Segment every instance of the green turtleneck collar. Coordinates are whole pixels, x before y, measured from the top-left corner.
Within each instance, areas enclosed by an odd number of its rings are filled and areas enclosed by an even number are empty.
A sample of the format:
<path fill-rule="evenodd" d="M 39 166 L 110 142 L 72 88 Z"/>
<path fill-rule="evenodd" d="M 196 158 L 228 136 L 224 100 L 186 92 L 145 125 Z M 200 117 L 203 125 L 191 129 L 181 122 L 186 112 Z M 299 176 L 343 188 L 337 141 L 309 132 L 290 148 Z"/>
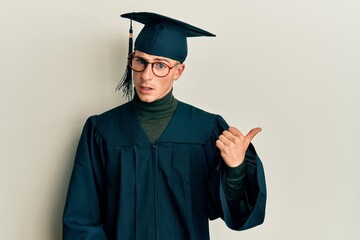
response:
<path fill-rule="evenodd" d="M 171 90 L 167 95 L 160 99 L 150 103 L 144 102 L 140 100 L 135 91 L 134 97 L 132 101 L 138 121 L 139 121 L 142 127 L 152 143 L 155 143 L 167 126 L 171 119 L 176 109 L 177 103 L 178 102 L 174 97 Z"/>
<path fill-rule="evenodd" d="M 135 109 L 136 115 L 138 118 L 142 118 L 150 120 L 155 119 L 161 119 L 166 118 L 173 115 L 177 105 L 177 101 L 174 97 L 171 90 L 169 93 L 162 98 L 150 103 L 145 102 L 141 101 L 135 91 L 135 93 L 133 101 L 133 105 Z"/>

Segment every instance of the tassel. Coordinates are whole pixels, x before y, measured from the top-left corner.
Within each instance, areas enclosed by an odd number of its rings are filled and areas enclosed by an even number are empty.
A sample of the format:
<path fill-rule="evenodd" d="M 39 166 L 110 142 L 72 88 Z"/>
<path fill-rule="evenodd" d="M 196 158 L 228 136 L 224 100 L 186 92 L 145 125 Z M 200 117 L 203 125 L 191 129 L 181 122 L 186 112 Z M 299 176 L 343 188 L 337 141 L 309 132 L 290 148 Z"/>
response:
<path fill-rule="evenodd" d="M 129 65 L 128 63 L 125 71 L 120 82 L 118 84 L 116 88 L 116 91 L 120 91 L 120 89 L 122 89 L 123 95 L 126 99 L 126 100 L 130 101 L 132 99 L 133 95 L 132 76 L 132 70 Z M 129 36 L 129 40 L 128 57 L 133 51 L 133 34 L 132 23 L 132 19 L 131 17 L 130 22 Z"/>

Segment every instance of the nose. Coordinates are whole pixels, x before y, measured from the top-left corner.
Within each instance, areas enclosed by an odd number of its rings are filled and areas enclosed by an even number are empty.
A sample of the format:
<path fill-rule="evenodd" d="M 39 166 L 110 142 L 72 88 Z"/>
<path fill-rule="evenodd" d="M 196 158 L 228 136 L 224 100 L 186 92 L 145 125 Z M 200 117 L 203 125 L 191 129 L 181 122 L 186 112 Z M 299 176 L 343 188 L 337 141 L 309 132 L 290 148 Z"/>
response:
<path fill-rule="evenodd" d="M 141 76 L 143 80 L 147 80 L 151 81 L 153 76 L 152 67 L 152 65 L 151 64 L 147 64 L 147 65 L 143 71 L 142 70 Z"/>

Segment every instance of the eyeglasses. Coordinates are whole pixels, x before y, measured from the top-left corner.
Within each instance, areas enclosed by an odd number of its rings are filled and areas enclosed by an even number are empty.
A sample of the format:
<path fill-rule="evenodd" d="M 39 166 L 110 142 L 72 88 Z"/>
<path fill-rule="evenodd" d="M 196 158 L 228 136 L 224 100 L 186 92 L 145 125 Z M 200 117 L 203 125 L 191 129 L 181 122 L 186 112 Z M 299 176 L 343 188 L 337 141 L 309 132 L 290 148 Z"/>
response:
<path fill-rule="evenodd" d="M 128 57 L 128 64 L 133 71 L 137 72 L 141 72 L 145 70 L 148 64 L 151 64 L 151 68 L 153 73 L 158 77 L 163 78 L 161 77 L 165 77 L 169 74 L 170 70 L 180 64 L 180 63 L 175 64 L 172 68 L 167 64 L 163 62 L 149 62 L 144 59 L 140 57 L 137 57 L 132 54 Z"/>

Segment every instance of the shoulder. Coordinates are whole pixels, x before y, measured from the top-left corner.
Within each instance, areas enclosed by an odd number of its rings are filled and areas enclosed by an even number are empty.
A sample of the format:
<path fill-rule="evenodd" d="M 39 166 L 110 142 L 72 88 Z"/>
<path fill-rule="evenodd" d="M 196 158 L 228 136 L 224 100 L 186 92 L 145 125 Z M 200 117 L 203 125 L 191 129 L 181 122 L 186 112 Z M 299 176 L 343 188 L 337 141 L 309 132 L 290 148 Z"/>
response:
<path fill-rule="evenodd" d="M 113 144 L 117 143 L 120 144 L 127 144 L 123 142 L 119 143 L 119 136 L 129 136 L 132 132 L 136 132 L 139 127 L 137 123 L 135 114 L 131 101 L 124 104 L 109 110 L 98 115 L 91 116 L 88 120 L 91 124 L 94 129 L 98 131 L 101 138 L 105 140 L 106 143 Z M 120 139 L 125 139 L 124 137 Z"/>
<path fill-rule="evenodd" d="M 205 118 L 212 119 L 210 118 L 214 118 L 218 115 L 217 114 L 206 111 L 188 103 L 187 103 L 180 101 L 179 101 L 177 110 L 181 111 L 184 113 L 190 114 L 189 115 L 189 117 L 193 117 L 193 116 Z"/>
<path fill-rule="evenodd" d="M 221 115 L 214 113 L 209 112 L 205 110 L 199 108 L 190 104 L 179 101 L 179 106 L 178 110 L 181 111 L 188 120 L 197 122 L 202 123 L 211 127 L 215 124 L 219 124 L 218 123 L 227 125 L 226 122 Z"/>
<path fill-rule="evenodd" d="M 99 114 L 90 116 L 87 121 L 87 124 L 95 125 L 97 129 L 98 128 L 102 128 L 110 125 L 110 126 L 115 123 L 117 123 L 118 124 L 127 120 L 123 118 L 129 117 L 127 116 L 131 115 L 128 113 L 132 111 L 132 106 L 129 102 Z"/>
<path fill-rule="evenodd" d="M 98 119 L 102 121 L 111 121 L 115 119 L 117 119 L 125 115 L 126 115 L 133 110 L 131 102 L 126 102 L 128 103 L 125 103 L 112 109 L 106 111 L 98 115 L 97 116 Z"/>
<path fill-rule="evenodd" d="M 176 141 L 182 142 L 205 143 L 214 133 L 216 134 L 228 128 L 228 126 L 224 119 L 218 114 L 211 113 L 189 104 L 179 101 L 168 131 L 164 134 L 163 139 L 176 139 Z"/>

